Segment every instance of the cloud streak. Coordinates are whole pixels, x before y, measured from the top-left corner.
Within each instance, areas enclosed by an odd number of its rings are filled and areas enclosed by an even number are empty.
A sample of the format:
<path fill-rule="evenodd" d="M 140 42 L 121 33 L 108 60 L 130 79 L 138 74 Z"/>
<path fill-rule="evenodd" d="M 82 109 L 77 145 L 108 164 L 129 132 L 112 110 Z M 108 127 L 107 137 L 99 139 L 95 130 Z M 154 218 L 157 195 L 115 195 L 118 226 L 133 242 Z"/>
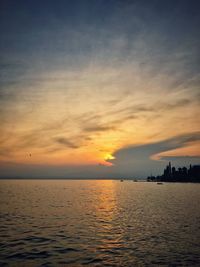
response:
<path fill-rule="evenodd" d="M 62 137 L 58 137 L 60 138 L 55 138 L 55 141 L 62 145 L 63 145 L 69 148 L 76 149 L 80 147 L 76 144 L 72 142 L 66 138 Z"/>

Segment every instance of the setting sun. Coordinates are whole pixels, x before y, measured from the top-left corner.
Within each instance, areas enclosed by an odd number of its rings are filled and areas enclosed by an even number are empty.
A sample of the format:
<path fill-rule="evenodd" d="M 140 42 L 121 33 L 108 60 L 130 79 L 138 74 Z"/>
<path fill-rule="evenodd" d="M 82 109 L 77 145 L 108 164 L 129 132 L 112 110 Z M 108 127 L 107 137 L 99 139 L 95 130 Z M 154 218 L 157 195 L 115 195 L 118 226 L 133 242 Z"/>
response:
<path fill-rule="evenodd" d="M 104 160 L 107 160 L 105 161 L 115 159 L 115 157 L 114 156 L 110 154 L 106 154 L 104 157 Z"/>

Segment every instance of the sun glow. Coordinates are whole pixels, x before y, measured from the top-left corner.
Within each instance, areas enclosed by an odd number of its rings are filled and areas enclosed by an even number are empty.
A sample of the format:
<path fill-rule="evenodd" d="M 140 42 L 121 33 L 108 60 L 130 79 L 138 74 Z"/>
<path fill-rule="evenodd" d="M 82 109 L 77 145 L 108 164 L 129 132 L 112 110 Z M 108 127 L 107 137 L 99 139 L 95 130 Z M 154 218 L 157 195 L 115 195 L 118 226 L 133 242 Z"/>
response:
<path fill-rule="evenodd" d="M 104 159 L 105 161 L 110 160 L 116 159 L 115 158 L 112 154 L 108 153 L 104 156 Z"/>

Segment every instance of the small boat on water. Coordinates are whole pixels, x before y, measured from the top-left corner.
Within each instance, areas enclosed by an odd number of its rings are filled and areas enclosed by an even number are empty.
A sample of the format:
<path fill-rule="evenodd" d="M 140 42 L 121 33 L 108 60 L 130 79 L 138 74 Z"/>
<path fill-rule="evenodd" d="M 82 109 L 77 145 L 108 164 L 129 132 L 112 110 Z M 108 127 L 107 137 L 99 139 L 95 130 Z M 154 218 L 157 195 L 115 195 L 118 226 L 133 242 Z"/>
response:
<path fill-rule="evenodd" d="M 157 182 L 158 185 L 163 185 L 163 183 L 161 182 Z"/>

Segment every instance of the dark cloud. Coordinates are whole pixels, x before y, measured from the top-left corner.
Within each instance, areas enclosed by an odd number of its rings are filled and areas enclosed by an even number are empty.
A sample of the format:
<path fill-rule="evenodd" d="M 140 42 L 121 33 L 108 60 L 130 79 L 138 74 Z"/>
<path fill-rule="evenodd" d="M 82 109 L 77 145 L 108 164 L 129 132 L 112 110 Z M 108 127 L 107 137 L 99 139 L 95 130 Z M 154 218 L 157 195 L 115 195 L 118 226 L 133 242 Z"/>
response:
<path fill-rule="evenodd" d="M 79 146 L 68 139 L 64 137 L 58 137 L 60 138 L 55 138 L 55 140 L 56 142 L 69 148 L 75 149 L 79 148 Z"/>
<path fill-rule="evenodd" d="M 116 172 L 118 171 L 127 175 L 127 176 L 134 175 L 138 176 L 139 175 L 147 175 L 156 170 L 160 172 L 165 165 L 167 160 L 171 159 L 171 157 L 165 158 L 159 161 L 151 159 L 151 156 L 157 154 L 171 150 L 179 148 L 184 147 L 191 142 L 200 141 L 200 132 L 193 132 L 195 133 L 190 133 L 173 137 L 165 140 L 148 144 L 131 146 L 123 148 L 115 152 L 114 154 L 115 160 L 107 160 L 115 165 L 112 167 Z M 176 165 L 176 163 L 181 162 L 181 157 L 172 157 L 173 161 L 174 160 L 173 164 Z M 196 164 L 196 158 L 190 157 L 187 164 L 195 162 Z"/>
<path fill-rule="evenodd" d="M 171 161 L 180 162 L 179 165 L 183 165 L 184 164 L 188 165 L 188 163 L 193 162 L 195 161 L 197 165 L 198 164 L 200 163 L 200 156 L 164 156 L 161 158 L 167 161 Z"/>
<path fill-rule="evenodd" d="M 194 102 L 190 99 L 181 99 L 179 100 L 175 101 L 177 102 L 167 103 L 162 103 L 158 105 L 158 109 L 159 108 L 162 110 L 167 110 L 174 109 L 186 106 Z"/>
<path fill-rule="evenodd" d="M 153 155 L 156 154 L 170 150 L 180 148 L 185 146 L 190 142 L 200 141 L 200 132 L 193 132 L 195 133 L 190 133 L 177 136 L 161 141 L 148 144 L 131 146 L 124 148 L 121 149 L 115 152 L 114 155 L 116 159 L 110 161 L 114 162 L 119 161 L 120 163 L 120 158 L 122 159 L 127 157 L 128 156 L 133 155 L 137 155 L 137 157 L 142 156 L 141 158 L 147 157 L 148 158 Z"/>
<path fill-rule="evenodd" d="M 102 132 L 106 131 L 115 130 L 115 127 L 113 126 L 97 125 L 93 125 L 95 126 L 89 126 L 84 128 L 84 131 L 89 132 Z"/>
<path fill-rule="evenodd" d="M 98 123 L 102 117 L 103 115 L 103 113 L 99 112 L 98 112 L 91 114 L 91 112 L 85 112 L 87 113 L 83 113 L 80 115 L 76 116 L 76 118 L 74 118 L 84 126 L 85 125 L 86 125 L 94 123 Z"/>

